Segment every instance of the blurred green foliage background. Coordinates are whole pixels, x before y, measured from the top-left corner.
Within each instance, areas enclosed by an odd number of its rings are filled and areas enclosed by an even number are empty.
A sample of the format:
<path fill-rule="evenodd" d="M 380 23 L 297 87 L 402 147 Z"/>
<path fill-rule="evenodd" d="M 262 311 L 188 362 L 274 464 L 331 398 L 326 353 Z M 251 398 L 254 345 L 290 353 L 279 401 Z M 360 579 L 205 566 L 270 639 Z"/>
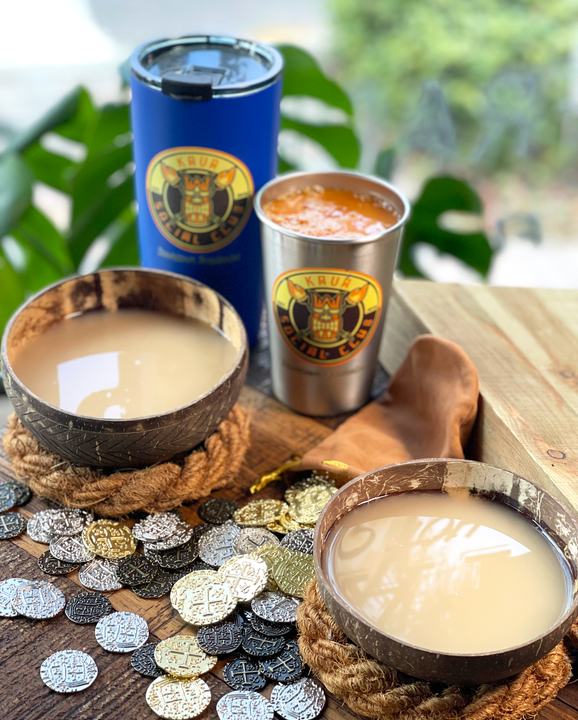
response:
<path fill-rule="evenodd" d="M 531 160 L 530 171 L 539 174 L 546 169 L 555 170 L 575 159 L 575 147 L 570 155 L 561 120 L 568 102 L 571 67 L 570 56 L 577 39 L 578 0 L 430 0 L 424 3 L 401 0 L 330 0 L 335 17 L 335 54 L 340 79 L 360 96 L 370 96 L 375 127 L 383 127 L 386 141 L 398 143 L 405 138 L 411 148 L 429 150 L 492 170 L 527 158 Z M 444 99 L 454 127 L 444 128 Z M 424 126 L 429 123 L 429 137 L 424 138 Z M 441 93 L 442 101 L 436 100 L 436 87 Z"/>

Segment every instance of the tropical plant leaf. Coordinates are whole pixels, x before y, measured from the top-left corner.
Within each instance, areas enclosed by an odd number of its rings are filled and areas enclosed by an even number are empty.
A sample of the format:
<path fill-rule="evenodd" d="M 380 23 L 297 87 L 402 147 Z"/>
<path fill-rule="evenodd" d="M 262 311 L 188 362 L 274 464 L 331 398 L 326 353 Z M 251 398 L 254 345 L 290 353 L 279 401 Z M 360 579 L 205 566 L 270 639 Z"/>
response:
<path fill-rule="evenodd" d="M 35 179 L 48 185 L 62 192 L 66 193 L 70 192 L 71 183 L 78 169 L 79 165 L 70 159 L 51 152 L 43 148 L 39 142 L 34 142 L 23 154 L 23 156 L 33 172 Z"/>
<path fill-rule="evenodd" d="M 413 257 L 414 246 L 418 243 L 428 243 L 443 253 L 451 254 L 484 276 L 488 273 L 493 252 L 485 234 L 481 232 L 462 234 L 455 233 L 439 226 L 439 219 L 442 214 L 449 211 L 459 211 L 481 215 L 483 211 L 481 199 L 474 189 L 467 183 L 449 176 L 441 176 L 430 179 L 426 184 L 420 197 L 414 205 L 411 217 L 407 224 L 399 261 L 399 269 L 405 276 L 418 276 L 423 277 L 423 273 L 416 267 Z"/>
<path fill-rule="evenodd" d="M 87 144 L 94 131 L 94 126 L 97 120 L 98 113 L 93 104 L 90 96 L 84 88 L 80 87 L 75 92 L 78 94 L 76 107 L 74 112 L 61 123 L 45 130 L 52 129 L 58 134 L 71 140 Z"/>
<path fill-rule="evenodd" d="M 12 233 L 12 237 L 18 243 L 25 258 L 24 268 L 18 271 L 23 287 L 25 291 L 25 295 L 20 302 L 31 294 L 56 281 L 63 277 L 62 271 L 57 267 L 46 257 L 45 253 L 38 252 L 27 243 L 23 241 L 21 233 L 15 229 Z"/>
<path fill-rule="evenodd" d="M 1 244 L 0 245 L 0 327 L 2 330 L 13 312 L 24 299 L 25 295 L 25 290 L 22 279 L 16 271 L 11 266 L 5 254 Z"/>
<path fill-rule="evenodd" d="M 0 155 L 0 238 L 7 234 L 24 213 L 30 204 L 32 196 L 33 173 L 22 157 L 14 153 Z"/>
<path fill-rule="evenodd" d="M 13 137 L 3 153 L 21 152 L 37 141 L 43 134 L 60 126 L 59 133 L 64 134 L 61 129 L 66 127 L 69 122 L 80 113 L 85 113 L 88 95 L 83 88 L 78 87 L 68 94 L 35 123 Z"/>
<path fill-rule="evenodd" d="M 394 148 L 389 148 L 381 151 L 378 155 L 375 162 L 374 172 L 377 176 L 389 181 L 393 173 L 396 157 L 396 153 Z"/>
<path fill-rule="evenodd" d="M 88 148 L 87 160 L 93 156 L 98 155 L 105 149 L 114 144 L 116 139 L 130 132 L 129 104 L 109 104 L 99 110 L 93 130 L 93 135 L 87 140 Z"/>
<path fill-rule="evenodd" d="M 46 217 L 34 206 L 30 205 L 17 224 L 12 230 L 12 234 L 24 245 L 43 257 L 48 262 L 61 274 L 69 274 L 75 271 L 68 246 L 64 238 Z"/>
<path fill-rule="evenodd" d="M 140 265 L 139 251 L 137 237 L 136 215 L 133 218 L 124 231 L 118 238 L 111 248 L 108 254 L 102 262 L 100 267 L 129 266 Z"/>
<path fill-rule="evenodd" d="M 82 214 L 74 220 L 72 228 L 68 238 L 68 244 L 73 262 L 77 266 L 81 261 L 91 244 L 117 217 L 131 202 L 133 198 L 133 182 L 131 176 L 115 187 L 108 187 L 101 193 L 93 197 L 92 202 Z"/>
<path fill-rule="evenodd" d="M 343 125 L 313 125 L 295 121 L 287 118 L 281 118 L 281 129 L 292 130 L 308 137 L 321 145 L 330 153 L 340 166 L 350 168 L 355 168 L 359 159 L 360 149 L 358 140 L 352 129 Z"/>
<path fill-rule="evenodd" d="M 325 75 L 314 58 L 306 51 L 294 45 L 280 45 L 276 47 L 282 54 L 284 59 L 283 82 L 283 96 L 310 96 L 323 101 L 333 107 L 341 109 L 349 115 L 353 117 L 353 107 L 349 98 L 339 85 Z"/>
<path fill-rule="evenodd" d="M 89 156 L 80 168 L 75 177 L 72 185 L 71 194 L 73 202 L 73 211 L 72 215 L 73 225 L 84 214 L 89 211 L 90 207 L 101 194 L 108 192 L 109 188 L 107 181 L 116 171 L 121 170 L 131 161 L 131 145 L 119 147 L 109 145 L 96 154 Z"/>
<path fill-rule="evenodd" d="M 293 171 L 296 169 L 294 165 L 289 162 L 280 154 L 278 157 L 278 169 L 277 171 L 279 175 L 286 172 Z"/>

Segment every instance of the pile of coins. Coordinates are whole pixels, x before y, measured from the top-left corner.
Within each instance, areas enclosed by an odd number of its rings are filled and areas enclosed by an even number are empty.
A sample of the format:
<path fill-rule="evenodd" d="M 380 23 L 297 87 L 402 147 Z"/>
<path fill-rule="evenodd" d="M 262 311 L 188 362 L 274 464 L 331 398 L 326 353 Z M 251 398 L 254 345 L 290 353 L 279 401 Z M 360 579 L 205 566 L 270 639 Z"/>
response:
<path fill-rule="evenodd" d="M 233 518 L 238 525 L 245 527 L 263 526 L 273 532 L 284 535 L 290 532 L 304 528 L 313 528 L 322 510 L 337 490 L 333 482 L 324 476 L 315 474 L 297 482 L 288 488 L 285 494 L 285 502 L 266 500 L 258 500 L 250 503 L 243 508 L 234 513 Z"/>
<path fill-rule="evenodd" d="M 233 500 L 212 497 L 199 507 L 198 516 L 206 522 L 193 527 L 176 511 L 148 515 L 133 525 L 111 520 L 97 520 L 86 510 L 59 508 L 40 511 L 29 519 L 26 530 L 33 540 L 50 546 L 38 559 L 40 569 L 50 575 L 64 575 L 78 569 L 79 581 L 89 590 L 72 598 L 66 605 L 63 594 L 51 583 L 12 578 L 0 584 L 0 616 L 52 617 L 64 608 L 67 619 L 80 624 L 95 623 L 96 640 L 109 652 L 130 652 L 133 669 L 153 680 L 145 695 L 150 708 L 162 718 L 196 718 L 207 706 L 211 697 L 208 685 L 199 677 L 213 668 L 219 657 L 230 656 L 222 674 L 234 691 L 220 699 L 217 710 L 221 720 L 250 720 L 271 720 L 274 712 L 287 720 L 311 720 L 322 711 L 326 698 L 320 685 L 304 676 L 305 668 L 295 637 L 297 611 L 308 582 L 313 576 L 313 528 L 320 513 L 337 489 L 327 479 L 314 475 L 288 488 L 284 500 L 257 499 L 240 508 Z M 169 593 L 171 602 L 184 621 L 195 627 L 196 636 L 184 634 L 149 644 L 147 623 L 135 613 L 113 612 L 111 602 L 102 594 L 127 586 L 140 598 L 157 598 Z M 75 692 L 90 686 L 98 671 L 91 657 L 73 649 L 51 655 L 42 665 L 41 676 L 48 686 L 59 692 Z M 0 513 L 29 498 L 18 483 L 0 484 Z M 12 512 L 20 520 L 0 523 L 0 539 L 13 537 L 25 529 L 24 517 Z M 270 681 L 278 682 L 269 701 L 257 693 Z M 77 687 L 64 679 L 78 676 Z"/>
<path fill-rule="evenodd" d="M 127 586 L 138 596 L 144 598 L 157 598 L 169 593 L 174 583 L 186 572 L 206 567 L 203 563 L 194 562 L 198 556 L 198 537 L 211 527 L 202 525 L 194 528 L 184 521 L 178 512 L 152 514 L 130 528 L 127 524 L 110 520 L 95 520 L 91 513 L 77 509 L 58 508 L 37 512 L 28 522 L 27 532 L 34 541 L 50 545 L 37 561 L 41 570 L 50 575 L 64 575 L 79 569 L 79 582 L 90 590 L 107 593 Z M 144 555 L 136 553 L 139 539 L 142 541 Z"/>
<path fill-rule="evenodd" d="M 277 685 L 273 689 L 269 700 L 255 691 L 237 691 L 226 694 L 218 702 L 216 708 L 220 720 L 273 720 L 275 713 L 286 720 L 314 720 L 322 711 L 325 704 L 325 693 L 318 683 L 309 678 L 304 678 L 290 685 Z"/>
<path fill-rule="evenodd" d="M 0 484 L 0 539 L 10 539 L 16 537 L 22 533 L 26 527 L 26 521 L 23 515 L 17 512 L 7 512 L 13 508 L 25 504 L 31 499 L 31 490 L 24 484 L 17 481 L 8 481 Z"/>
<path fill-rule="evenodd" d="M 31 619 L 40 620 L 55 617 L 64 609 L 66 602 L 64 595 L 56 586 L 49 582 L 28 580 L 23 578 L 9 578 L 0 582 L 0 617 L 11 617 L 23 616 Z"/>

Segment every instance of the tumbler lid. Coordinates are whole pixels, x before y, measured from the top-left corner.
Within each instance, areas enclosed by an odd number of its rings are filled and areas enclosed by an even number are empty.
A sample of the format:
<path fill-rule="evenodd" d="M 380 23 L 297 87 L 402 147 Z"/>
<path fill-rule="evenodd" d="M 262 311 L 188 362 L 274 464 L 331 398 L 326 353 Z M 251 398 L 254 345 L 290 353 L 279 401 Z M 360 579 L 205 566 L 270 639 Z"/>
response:
<path fill-rule="evenodd" d="M 280 53 L 272 47 L 263 43 L 222 36 L 192 36 L 147 43 L 136 49 L 131 57 L 131 71 L 138 79 L 172 97 L 183 100 L 207 100 L 214 96 L 248 94 L 271 84 L 281 75 L 283 59 Z"/>

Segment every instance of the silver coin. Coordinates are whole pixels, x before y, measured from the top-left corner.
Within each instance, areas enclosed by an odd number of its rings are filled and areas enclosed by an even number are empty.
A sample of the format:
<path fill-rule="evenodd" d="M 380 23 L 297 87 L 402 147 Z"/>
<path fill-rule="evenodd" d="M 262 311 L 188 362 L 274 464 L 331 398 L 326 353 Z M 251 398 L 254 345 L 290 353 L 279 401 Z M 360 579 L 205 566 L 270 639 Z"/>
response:
<path fill-rule="evenodd" d="M 237 554 L 234 545 L 235 541 L 240 533 L 240 529 L 237 525 L 230 523 L 226 523 L 214 527 L 203 535 L 199 541 L 199 556 L 203 561 L 212 566 L 219 567 L 225 562 Z"/>
<path fill-rule="evenodd" d="M 15 591 L 19 586 L 27 584 L 29 581 L 22 578 L 9 578 L 0 582 L 0 617 L 16 617 L 18 614 L 12 606 L 12 602 Z"/>
<path fill-rule="evenodd" d="M 222 579 L 228 584 L 235 599 L 241 602 L 247 602 L 251 600 L 263 590 L 267 584 L 268 574 L 268 570 L 266 562 L 260 558 L 249 557 L 243 555 L 233 557 L 221 566 L 218 572 Z"/>
<path fill-rule="evenodd" d="M 116 571 L 119 561 L 100 558 L 95 558 L 87 564 L 80 568 L 78 578 L 82 585 L 88 589 L 103 592 L 108 592 L 122 588 L 122 584 L 118 580 Z"/>
<path fill-rule="evenodd" d="M 276 592 L 266 592 L 251 601 L 251 610 L 257 615 L 263 619 L 273 622 L 280 622 L 284 623 L 291 622 L 295 622 L 297 618 L 297 610 L 301 602 L 298 598 L 286 595 Z"/>
<path fill-rule="evenodd" d="M 166 550 L 181 546 L 190 540 L 193 535 L 194 531 L 193 527 L 182 521 L 178 523 L 176 531 L 173 534 L 166 538 L 155 542 L 147 542 L 145 546 L 151 550 Z"/>
<path fill-rule="evenodd" d="M 250 527 L 241 529 L 234 543 L 234 548 L 237 554 L 247 554 L 255 551 L 261 547 L 268 545 L 273 546 L 279 546 L 279 541 L 275 535 L 265 528 L 259 527 Z"/>
<path fill-rule="evenodd" d="M 156 542 L 168 538 L 176 532 L 179 525 L 183 523 L 179 515 L 169 512 L 159 512 L 148 516 L 134 525 L 132 529 L 133 536 L 138 540 L 145 542 Z"/>
<path fill-rule="evenodd" d="M 130 612 L 114 612 L 98 621 L 95 630 L 95 636 L 98 643 L 106 650 L 113 652 L 124 653 L 131 652 L 145 644 L 149 636 L 149 630 L 146 621 L 137 614 Z"/>
<path fill-rule="evenodd" d="M 47 658 L 42 664 L 40 668 L 41 679 L 48 687 L 56 692 L 65 693 L 79 692 L 88 688 L 94 681 L 98 674 L 98 669 L 94 660 L 86 653 L 76 650 L 63 650 L 55 653 Z"/>
<path fill-rule="evenodd" d="M 63 610 L 66 603 L 65 595 L 53 584 L 45 581 L 30 581 L 25 584 L 21 585 L 15 589 L 14 595 L 12 601 L 12 606 L 16 613 L 32 619 L 44 619 L 54 617 Z"/>
<path fill-rule="evenodd" d="M 273 720 L 274 712 L 272 704 L 265 697 L 254 691 L 236 691 L 228 693 L 221 697 L 216 706 L 216 710 L 220 720 Z"/>
<path fill-rule="evenodd" d="M 46 530 L 41 517 L 40 518 L 41 513 L 36 513 L 27 521 L 27 532 L 29 536 L 33 541 L 45 544 L 49 544 L 55 536 L 48 532 Z"/>
<path fill-rule="evenodd" d="M 93 516 L 90 512 L 78 509 L 64 508 L 43 510 L 36 514 L 40 529 L 44 533 L 53 537 L 60 536 L 75 535 L 79 533 L 93 520 Z"/>
<path fill-rule="evenodd" d="M 293 531 L 284 536 L 281 542 L 281 546 L 297 552 L 308 554 L 313 554 L 314 530 L 305 528 L 299 530 Z"/>
<path fill-rule="evenodd" d="M 95 557 L 95 553 L 91 552 L 85 543 L 82 535 L 75 535 L 73 536 L 60 536 L 51 541 L 50 546 L 50 554 L 62 561 L 74 563 L 87 563 Z"/>
<path fill-rule="evenodd" d="M 16 489 L 10 486 L 8 482 L 2 482 L 0 485 L 0 512 L 4 512 L 14 507 L 17 503 L 17 496 Z"/>
<path fill-rule="evenodd" d="M 326 699 L 325 692 L 316 681 L 310 678 L 305 678 L 294 683 L 288 684 L 278 684 L 273 688 L 270 698 L 271 703 L 276 713 L 286 720 L 312 720 L 320 715 L 325 705 Z"/>

